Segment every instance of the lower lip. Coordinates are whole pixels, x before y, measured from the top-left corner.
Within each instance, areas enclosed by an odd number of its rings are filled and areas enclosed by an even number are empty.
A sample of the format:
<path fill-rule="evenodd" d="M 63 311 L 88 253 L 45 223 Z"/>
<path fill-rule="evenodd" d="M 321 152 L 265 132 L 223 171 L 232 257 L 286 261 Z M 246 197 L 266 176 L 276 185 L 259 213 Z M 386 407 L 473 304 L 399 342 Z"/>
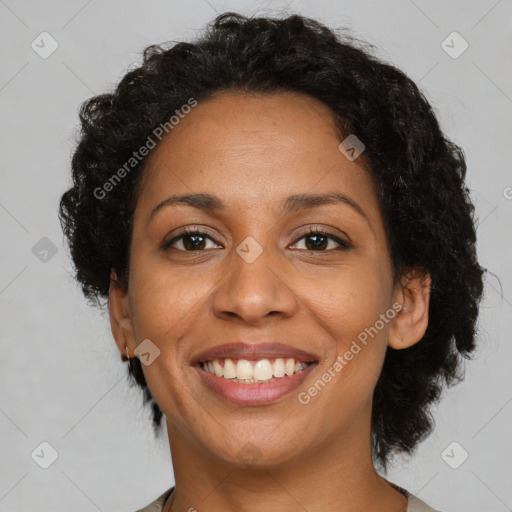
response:
<path fill-rule="evenodd" d="M 200 365 L 196 365 L 195 368 L 203 382 L 225 399 L 233 403 L 244 405 L 261 405 L 273 403 L 296 390 L 313 369 L 317 366 L 317 363 L 312 363 L 305 369 L 290 376 L 286 376 L 267 383 L 238 383 L 215 375 L 202 369 Z"/>

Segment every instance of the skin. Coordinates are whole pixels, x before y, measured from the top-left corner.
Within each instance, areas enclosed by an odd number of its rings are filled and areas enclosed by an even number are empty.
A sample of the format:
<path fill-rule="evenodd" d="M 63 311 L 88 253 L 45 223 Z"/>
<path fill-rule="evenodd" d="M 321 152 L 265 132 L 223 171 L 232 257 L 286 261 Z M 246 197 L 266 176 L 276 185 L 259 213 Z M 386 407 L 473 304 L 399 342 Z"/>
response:
<path fill-rule="evenodd" d="M 316 99 L 293 92 L 265 95 L 224 92 L 198 104 L 150 154 L 134 217 L 128 290 L 119 287 L 113 270 L 109 301 L 112 332 L 122 356 L 128 351 L 131 358 L 139 342 L 149 338 L 161 352 L 149 366 L 142 365 L 151 393 L 165 414 L 176 484 L 175 492 L 165 505 L 164 511 L 206 510 L 210 512 L 317 511 L 406 511 L 406 498 L 376 473 L 372 463 L 370 430 L 372 396 L 388 346 L 399 351 L 420 341 L 427 327 L 430 277 L 412 269 L 394 284 L 384 226 L 373 184 L 361 157 L 351 162 L 337 149 L 341 140 L 329 109 Z M 198 353 L 215 346 L 250 338 L 282 342 L 313 354 L 320 363 L 296 392 L 272 404 L 240 407 L 225 400 L 204 385 L 189 362 Z M 296 394 L 309 388 L 345 353 L 354 339 L 397 302 L 404 308 L 306 405 L 299 402 Z M 286 213 L 280 211 L 281 202 L 293 193 L 345 193 L 363 209 L 365 217 L 346 204 L 337 203 Z M 208 193 L 217 195 L 226 206 L 223 211 L 207 212 L 182 203 L 162 208 L 150 219 L 150 212 L 171 194 Z M 199 238 L 199 252 L 189 238 L 175 241 L 172 248 L 161 250 L 162 243 L 182 233 L 186 226 L 206 231 L 213 240 Z M 235 250 L 250 235 L 264 250 L 251 264 L 245 261 Z M 348 250 L 326 237 L 318 250 L 306 230 L 315 227 L 350 243 Z M 250 442 L 257 456 L 251 465 L 240 460 Z"/>

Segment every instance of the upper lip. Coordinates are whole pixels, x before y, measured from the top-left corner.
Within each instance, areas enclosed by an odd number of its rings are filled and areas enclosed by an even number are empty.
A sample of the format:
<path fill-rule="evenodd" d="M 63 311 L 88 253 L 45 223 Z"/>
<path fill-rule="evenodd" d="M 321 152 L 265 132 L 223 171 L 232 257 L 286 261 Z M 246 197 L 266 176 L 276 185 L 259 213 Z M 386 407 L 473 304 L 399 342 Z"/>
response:
<path fill-rule="evenodd" d="M 210 361 L 217 359 L 229 358 L 234 359 L 249 359 L 282 358 L 293 358 L 299 362 L 316 362 L 316 356 L 288 345 L 280 343 L 266 342 L 257 343 L 237 342 L 214 347 L 206 350 L 198 354 L 192 359 L 191 364 L 194 365 L 201 362 Z"/>

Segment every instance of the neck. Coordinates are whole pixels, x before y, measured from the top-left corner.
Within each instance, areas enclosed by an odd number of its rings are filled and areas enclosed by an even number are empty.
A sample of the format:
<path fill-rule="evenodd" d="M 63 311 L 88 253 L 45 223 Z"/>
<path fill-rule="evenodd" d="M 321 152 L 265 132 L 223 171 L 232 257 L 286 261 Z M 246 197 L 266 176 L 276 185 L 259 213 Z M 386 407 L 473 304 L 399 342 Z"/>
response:
<path fill-rule="evenodd" d="M 406 512 L 407 499 L 375 472 L 371 455 L 370 435 L 363 435 L 355 429 L 354 436 L 338 436 L 333 439 L 327 439 L 281 463 L 275 464 L 234 465 L 212 454 L 179 431 L 168 420 L 167 424 L 176 484 L 172 499 L 166 503 L 165 512 L 184 510 L 207 510 L 211 512 L 266 512 L 270 510 L 291 511 L 353 512 L 362 510 L 380 512 Z"/>

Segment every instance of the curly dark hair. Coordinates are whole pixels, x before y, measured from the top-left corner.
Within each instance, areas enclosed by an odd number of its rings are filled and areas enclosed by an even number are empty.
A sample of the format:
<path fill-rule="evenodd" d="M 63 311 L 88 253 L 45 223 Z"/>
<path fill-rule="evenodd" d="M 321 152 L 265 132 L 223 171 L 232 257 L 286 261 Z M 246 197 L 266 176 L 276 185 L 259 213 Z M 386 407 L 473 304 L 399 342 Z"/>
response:
<path fill-rule="evenodd" d="M 421 341 L 403 351 L 389 348 L 374 393 L 372 416 L 373 458 L 386 471 L 390 456 L 400 452 L 412 454 L 418 443 L 430 434 L 434 425 L 430 406 L 439 401 L 443 388 L 463 379 L 463 362 L 475 348 L 476 325 L 485 269 L 477 261 L 474 208 L 465 185 L 466 164 L 463 150 L 444 136 L 432 108 L 416 84 L 399 69 L 374 56 L 374 46 L 341 30 L 333 31 L 317 21 L 297 14 L 282 18 L 246 17 L 229 11 L 212 21 L 196 41 L 151 45 L 144 50 L 142 65 L 127 72 L 113 92 L 92 97 L 83 103 L 80 110 L 81 132 L 72 160 L 72 187 L 60 197 L 59 216 L 84 296 L 97 305 L 107 305 L 112 269 L 116 270 L 119 286 L 127 287 L 133 215 L 147 158 L 143 159 L 103 198 L 97 192 L 149 137 L 152 132 L 192 97 L 201 102 L 219 91 L 274 93 L 286 91 L 300 92 L 324 102 L 331 110 L 341 135 L 354 134 L 365 143 L 364 162 L 375 184 L 386 231 L 395 282 L 407 269 L 421 269 L 432 276 L 428 327 Z M 151 403 L 155 435 L 161 430 L 162 413 L 146 383 L 140 361 L 134 357 L 127 366 L 130 385 L 138 384 L 144 392 L 143 404 Z"/>

